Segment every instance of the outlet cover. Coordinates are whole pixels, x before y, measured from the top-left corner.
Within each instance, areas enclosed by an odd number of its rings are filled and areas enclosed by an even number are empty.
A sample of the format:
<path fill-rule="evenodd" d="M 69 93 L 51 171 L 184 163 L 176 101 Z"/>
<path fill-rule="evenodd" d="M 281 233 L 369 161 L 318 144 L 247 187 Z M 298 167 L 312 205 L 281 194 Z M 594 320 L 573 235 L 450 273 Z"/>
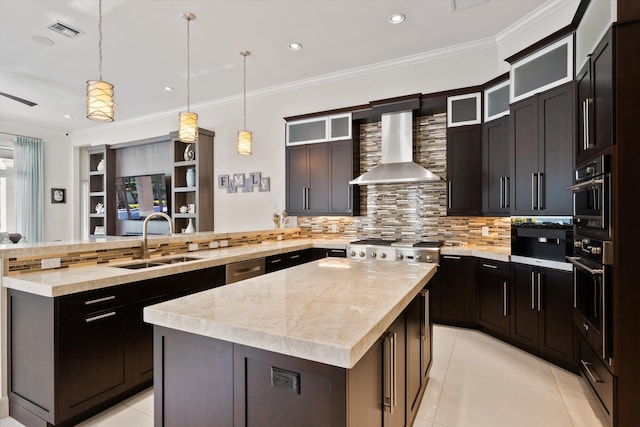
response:
<path fill-rule="evenodd" d="M 45 269 L 52 268 L 56 268 L 60 267 L 61 263 L 61 259 L 59 258 L 48 258 L 46 259 L 42 259 L 41 262 L 41 268 Z"/>
<path fill-rule="evenodd" d="M 198 244 L 196 243 L 190 243 L 188 246 L 188 250 L 191 251 L 197 251 L 198 249 Z"/>
<path fill-rule="evenodd" d="M 277 238 L 278 241 L 281 241 L 283 237 L 281 236 L 283 235 L 278 235 Z"/>
<path fill-rule="evenodd" d="M 218 242 L 216 241 L 214 241 L 209 243 L 209 248 L 214 249 L 218 247 Z"/>
<path fill-rule="evenodd" d="M 227 247 L 228 245 L 228 241 L 226 240 L 222 240 L 220 243 L 220 247 Z"/>
<path fill-rule="evenodd" d="M 482 236 L 489 236 L 489 227 L 487 226 L 483 226 L 482 229 Z"/>

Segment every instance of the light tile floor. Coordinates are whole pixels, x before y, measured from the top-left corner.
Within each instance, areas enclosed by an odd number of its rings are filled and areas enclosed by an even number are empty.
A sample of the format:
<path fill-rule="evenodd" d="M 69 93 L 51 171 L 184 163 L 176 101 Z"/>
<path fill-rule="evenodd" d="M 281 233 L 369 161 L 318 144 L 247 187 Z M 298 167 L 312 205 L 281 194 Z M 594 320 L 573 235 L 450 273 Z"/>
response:
<path fill-rule="evenodd" d="M 433 332 L 434 360 L 428 385 L 413 427 L 532 427 L 537 426 L 552 427 L 601 427 L 605 425 L 597 417 L 590 394 L 580 377 L 478 331 L 436 325 Z M 153 390 L 148 389 L 80 424 L 79 427 L 153 427 Z M 0 427 L 23 427 L 20 423 L 10 418 L 0 419 Z"/>

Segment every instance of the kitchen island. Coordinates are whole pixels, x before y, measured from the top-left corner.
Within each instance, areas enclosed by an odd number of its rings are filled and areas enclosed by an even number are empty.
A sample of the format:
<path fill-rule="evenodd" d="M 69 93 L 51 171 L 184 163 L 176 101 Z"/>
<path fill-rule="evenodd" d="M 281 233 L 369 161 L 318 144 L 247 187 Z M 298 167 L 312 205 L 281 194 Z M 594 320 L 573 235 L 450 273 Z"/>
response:
<path fill-rule="evenodd" d="M 412 408 L 417 407 L 424 391 L 430 366 L 431 342 L 428 309 L 428 292 L 423 290 L 436 271 L 436 264 L 368 262 L 343 259 L 324 259 L 144 308 L 144 321 L 154 324 L 154 365 L 155 425 L 279 426 L 285 425 L 326 426 L 359 426 L 386 425 L 395 418 L 403 425 L 413 423 Z"/>

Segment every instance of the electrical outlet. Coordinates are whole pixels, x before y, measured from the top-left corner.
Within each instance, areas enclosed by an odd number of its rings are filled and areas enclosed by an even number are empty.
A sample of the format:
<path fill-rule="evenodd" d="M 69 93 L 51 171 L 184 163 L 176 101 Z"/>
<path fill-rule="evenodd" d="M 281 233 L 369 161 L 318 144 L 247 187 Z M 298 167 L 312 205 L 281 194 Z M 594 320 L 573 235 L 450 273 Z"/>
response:
<path fill-rule="evenodd" d="M 332 224 L 331 227 L 331 232 L 336 233 L 338 232 L 338 226 L 336 224 Z"/>
<path fill-rule="evenodd" d="M 487 226 L 483 226 L 482 229 L 482 236 L 489 236 L 489 227 Z"/>
<path fill-rule="evenodd" d="M 220 243 L 220 247 L 227 247 L 228 245 L 228 241 L 226 240 L 222 240 Z"/>
<path fill-rule="evenodd" d="M 61 263 L 61 259 L 59 258 L 49 258 L 45 259 L 41 259 L 41 268 L 43 269 L 56 268 L 60 267 Z"/>
<path fill-rule="evenodd" d="M 191 251 L 197 251 L 198 249 L 199 248 L 197 243 L 190 243 L 188 246 L 188 250 Z"/>
<path fill-rule="evenodd" d="M 209 243 L 209 248 L 214 249 L 219 247 L 217 246 L 219 246 L 217 241 L 213 241 Z"/>
<path fill-rule="evenodd" d="M 300 374 L 295 372 L 288 371 L 280 368 L 272 367 L 271 370 L 271 383 L 272 387 L 276 387 L 280 388 L 299 394 Z"/>
<path fill-rule="evenodd" d="M 283 237 L 281 236 L 283 235 L 278 235 L 277 238 L 278 241 L 281 241 Z"/>

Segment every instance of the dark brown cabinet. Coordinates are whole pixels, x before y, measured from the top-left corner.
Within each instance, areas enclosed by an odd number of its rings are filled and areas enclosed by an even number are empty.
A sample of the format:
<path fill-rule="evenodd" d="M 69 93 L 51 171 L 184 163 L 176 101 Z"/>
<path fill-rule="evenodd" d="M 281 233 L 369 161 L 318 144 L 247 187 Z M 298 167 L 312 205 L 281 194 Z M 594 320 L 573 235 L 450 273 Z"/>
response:
<path fill-rule="evenodd" d="M 571 193 L 565 189 L 573 184 L 574 108 L 574 82 L 566 84 L 515 103 L 511 107 L 509 130 L 510 134 L 510 156 L 511 160 L 510 211 L 511 215 L 572 215 L 572 200 Z"/>
<path fill-rule="evenodd" d="M 447 129 L 447 215 L 480 215 L 482 211 L 482 130 L 481 125 L 472 125 L 451 128 Z"/>
<path fill-rule="evenodd" d="M 354 204 L 354 191 L 348 182 L 354 178 L 353 163 L 353 145 L 352 140 L 342 140 L 329 142 L 290 146 L 286 147 L 286 211 L 292 215 L 352 215 L 359 210 L 359 203 Z"/>
<path fill-rule="evenodd" d="M 13 290 L 9 290 L 9 356 L 11 360 L 9 376 L 10 415 L 27 425 L 45 423 L 52 425 L 73 423 L 89 416 L 151 384 L 153 376 L 153 327 L 143 322 L 142 310 L 146 306 L 225 284 L 224 266 L 211 268 L 161 277 L 139 282 L 52 298 Z"/>
<path fill-rule="evenodd" d="M 613 73 L 613 61 L 612 31 L 609 30 L 598 44 L 582 69 L 576 76 L 578 134 L 575 146 L 576 164 L 590 159 L 614 143 Z"/>
<path fill-rule="evenodd" d="M 280 270 L 302 264 L 312 261 L 312 249 L 306 249 L 304 250 L 289 252 L 265 257 L 265 272 L 268 273 Z"/>
<path fill-rule="evenodd" d="M 495 261 L 482 259 L 477 259 L 477 265 L 476 288 L 476 297 L 477 305 L 476 309 L 478 325 L 487 332 L 500 335 L 502 337 L 509 337 L 510 333 L 510 294 L 509 263 Z"/>
<path fill-rule="evenodd" d="M 511 337 L 532 350 L 565 366 L 575 369 L 574 352 L 574 336 L 572 312 L 573 302 L 573 276 L 571 272 L 514 263 L 511 267 L 511 281 L 513 286 L 511 324 Z"/>
<path fill-rule="evenodd" d="M 482 129 L 483 134 L 482 143 L 483 147 L 482 152 L 482 164 L 483 206 L 482 210 L 485 215 L 492 215 L 501 216 L 508 215 L 510 206 L 509 199 L 510 174 L 509 159 L 509 134 L 508 130 L 509 120 L 509 116 L 503 116 L 499 118 L 483 124 Z"/>
<path fill-rule="evenodd" d="M 432 298 L 433 320 L 438 323 L 450 324 L 463 326 L 475 324 L 475 258 L 452 255 L 440 255 L 440 264 L 433 287 Z"/>
<path fill-rule="evenodd" d="M 406 388 L 407 392 L 406 401 L 406 411 L 407 425 L 411 425 L 416 417 L 428 380 L 432 357 L 431 351 L 432 345 L 432 326 L 429 311 L 429 290 L 424 289 L 414 301 L 407 307 L 406 316 Z"/>

